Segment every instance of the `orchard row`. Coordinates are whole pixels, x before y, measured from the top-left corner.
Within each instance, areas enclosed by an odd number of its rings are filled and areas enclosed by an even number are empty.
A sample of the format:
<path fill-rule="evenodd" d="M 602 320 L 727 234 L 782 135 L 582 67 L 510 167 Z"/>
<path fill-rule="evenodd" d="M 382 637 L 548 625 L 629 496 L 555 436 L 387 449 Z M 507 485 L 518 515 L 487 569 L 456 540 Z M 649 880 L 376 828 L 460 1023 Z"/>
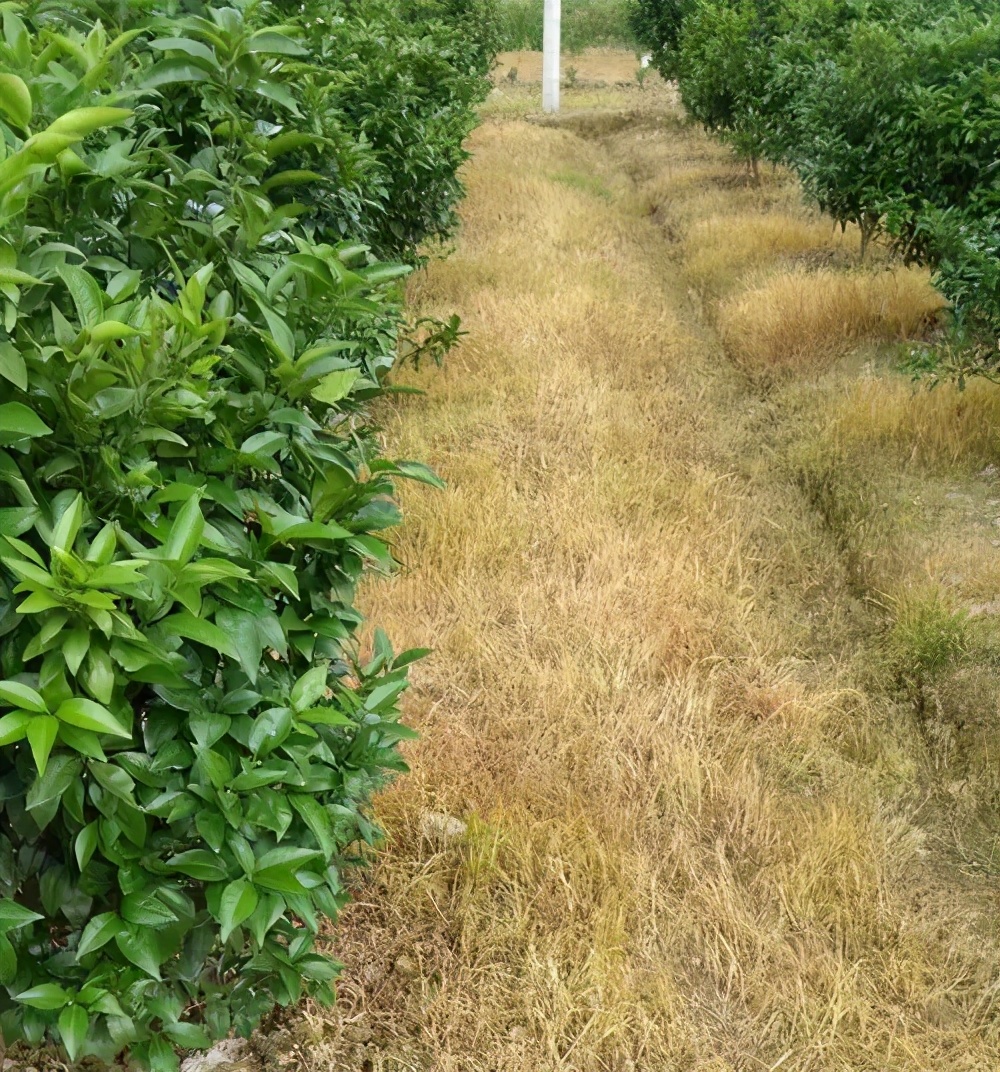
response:
<path fill-rule="evenodd" d="M 688 113 L 725 139 L 755 170 L 761 158 L 794 169 L 811 199 L 843 225 L 856 224 L 861 233 L 862 253 L 876 234 L 885 237 L 907 260 L 932 266 L 939 286 L 954 305 L 957 326 L 968 341 L 990 339 L 980 352 L 996 351 L 992 343 L 1000 329 L 1000 34 L 999 5 L 981 0 L 634 0 L 633 25 L 663 75 L 676 78 Z"/>
<path fill-rule="evenodd" d="M 372 792 L 402 766 L 398 701 L 417 651 L 396 656 L 382 634 L 362 653 L 354 591 L 361 577 L 394 564 L 384 532 L 397 522 L 395 479 L 437 480 L 420 463 L 385 459 L 369 411 L 400 353 L 438 353 L 456 337 L 456 322 L 406 327 L 400 285 L 424 244 L 453 230 L 464 141 L 486 92 L 495 38 L 490 12 L 463 0 L 278 0 L 229 6 L 192 0 L 31 0 L 0 6 L 0 1024 L 4 1044 L 61 1045 L 72 1063 L 87 1055 L 172 1072 L 180 1049 L 201 1048 L 234 1029 L 246 1034 L 270 1010 L 307 994 L 329 1001 L 338 966 L 313 946 L 322 917 L 335 918 L 346 898 L 344 875 L 376 834 L 366 814 Z"/>

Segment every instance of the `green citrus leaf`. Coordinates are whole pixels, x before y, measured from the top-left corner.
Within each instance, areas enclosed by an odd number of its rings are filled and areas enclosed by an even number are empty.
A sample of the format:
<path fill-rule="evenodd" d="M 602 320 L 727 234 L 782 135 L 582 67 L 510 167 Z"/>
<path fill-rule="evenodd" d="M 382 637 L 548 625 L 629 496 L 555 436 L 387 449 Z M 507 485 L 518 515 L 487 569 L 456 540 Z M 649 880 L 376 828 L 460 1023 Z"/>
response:
<path fill-rule="evenodd" d="M 75 697 L 63 702 L 54 714 L 59 720 L 81 729 L 123 737 L 130 737 L 132 732 L 123 728 L 120 722 L 106 708 L 92 700 L 80 697 Z"/>
<path fill-rule="evenodd" d="M 61 987 L 52 983 L 45 983 L 15 995 L 14 1000 L 31 1007 L 43 1010 L 52 1010 L 63 1007 L 68 1004 L 71 999 L 71 995 Z"/>
<path fill-rule="evenodd" d="M 10 706 L 40 714 L 48 714 L 48 707 L 41 695 L 34 689 L 24 683 L 16 681 L 0 681 L 0 701 Z"/>
<path fill-rule="evenodd" d="M 33 108 L 32 96 L 28 87 L 22 79 L 16 75 L 4 72 L 0 77 L 0 108 L 21 132 L 29 129 Z"/>
<path fill-rule="evenodd" d="M 180 509 L 174 521 L 163 551 L 166 558 L 184 564 L 190 560 L 200 544 L 205 527 L 205 522 L 198 496 L 194 495 L 189 498 Z"/>
<path fill-rule="evenodd" d="M 163 619 L 159 624 L 167 634 L 174 634 L 204 645 L 220 653 L 238 659 L 237 648 L 227 633 L 211 622 L 195 616 L 186 610 Z"/>
<path fill-rule="evenodd" d="M 159 38 L 150 42 L 148 47 L 160 51 L 181 51 L 190 56 L 203 60 L 207 67 L 219 67 L 218 61 L 211 48 L 199 41 L 176 37 L 174 38 Z"/>
<path fill-rule="evenodd" d="M 16 952 L 11 942 L 4 935 L 0 934 L 0 985 L 9 986 L 13 983 L 17 975 L 17 959 Z"/>
<path fill-rule="evenodd" d="M 108 942 L 122 929 L 122 921 L 113 913 L 102 913 L 90 919 L 83 931 L 76 954 L 78 960 L 92 952 L 103 947 Z"/>
<path fill-rule="evenodd" d="M 4 437 L 23 438 L 31 438 L 45 436 L 52 434 L 52 430 L 39 418 L 35 412 L 23 404 L 15 402 L 11 402 L 0 405 L 0 432 Z"/>
<path fill-rule="evenodd" d="M 258 904 L 258 895 L 252 884 L 244 879 L 239 879 L 226 886 L 221 895 L 218 919 L 221 926 L 221 941 L 226 942 L 233 930 L 251 916 Z"/>
<path fill-rule="evenodd" d="M 22 271 L 12 267 L 6 267 L 0 266 L 0 285 L 45 285 L 43 281 Z"/>
<path fill-rule="evenodd" d="M 320 381 L 319 385 L 312 390 L 311 395 L 318 401 L 332 405 L 340 401 L 349 395 L 354 385 L 361 377 L 360 371 L 356 369 L 348 369 L 331 372 Z"/>
<path fill-rule="evenodd" d="M 175 855 L 166 861 L 167 866 L 183 874 L 201 881 L 219 881 L 227 878 L 227 870 L 224 862 L 220 856 L 207 850 L 199 849 L 194 849 Z"/>
<path fill-rule="evenodd" d="M 81 872 L 85 870 L 97 847 L 99 833 L 98 822 L 95 820 L 84 827 L 78 834 L 75 840 L 74 849 L 78 866 Z"/>
<path fill-rule="evenodd" d="M 148 928 L 129 925 L 115 934 L 115 943 L 124 957 L 156 980 L 162 979 L 160 966 L 164 959 L 159 944 L 157 931 Z"/>
<path fill-rule="evenodd" d="M 0 934 L 17 929 L 35 921 L 44 918 L 41 915 L 9 899 L 1 899 L 0 904 Z"/>
<path fill-rule="evenodd" d="M 27 737 L 36 766 L 40 775 L 44 775 L 52 747 L 58 734 L 59 724 L 57 719 L 48 715 L 38 715 L 31 719 L 27 727 Z"/>
<path fill-rule="evenodd" d="M 23 391 L 27 389 L 27 367 L 23 356 L 10 341 L 0 343 L 0 376 L 2 376 Z"/>
<path fill-rule="evenodd" d="M 63 1009 L 58 1018 L 58 1031 L 71 1062 L 75 1062 L 84 1047 L 89 1027 L 89 1018 L 85 1009 L 77 1005 L 72 1005 Z"/>
<path fill-rule="evenodd" d="M 77 109 L 64 114 L 48 126 L 46 133 L 72 136 L 75 139 L 80 139 L 99 129 L 120 124 L 132 114 L 131 110 L 122 108 L 97 106 Z"/>
<path fill-rule="evenodd" d="M 26 736 L 28 726 L 34 714 L 26 711 L 14 711 L 3 716 L 0 720 L 0 746 L 5 746 L 23 740 Z"/>

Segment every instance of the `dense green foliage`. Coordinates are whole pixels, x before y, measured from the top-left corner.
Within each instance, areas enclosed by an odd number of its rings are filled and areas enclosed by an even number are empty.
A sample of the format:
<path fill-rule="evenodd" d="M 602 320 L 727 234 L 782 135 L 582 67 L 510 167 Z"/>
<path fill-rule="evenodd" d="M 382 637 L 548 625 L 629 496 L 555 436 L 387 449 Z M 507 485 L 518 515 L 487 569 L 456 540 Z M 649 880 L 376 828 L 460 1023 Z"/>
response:
<path fill-rule="evenodd" d="M 610 47 L 635 48 L 635 37 L 630 20 L 627 0 L 562 0 L 561 30 L 563 50 L 570 53 L 579 52 L 588 47 Z M 501 23 L 500 41 L 504 50 L 542 50 L 544 0 L 499 0 Z"/>
<path fill-rule="evenodd" d="M 705 2 L 697 5 L 685 19 L 683 37 L 679 39 L 678 70 L 684 74 L 681 83 L 685 106 L 710 130 L 722 133 L 738 152 L 756 166 L 767 130 L 767 116 L 759 104 L 768 88 L 769 58 L 765 40 L 761 34 L 758 11 L 750 3 L 734 6 L 724 2 Z"/>
<path fill-rule="evenodd" d="M 666 78 L 676 77 L 676 66 L 679 52 L 680 36 L 685 17 L 694 8 L 695 0 L 631 0 L 628 10 L 629 24 L 634 38 L 643 48 L 647 49 L 654 67 Z"/>
<path fill-rule="evenodd" d="M 304 6 L 292 0 L 281 0 L 290 16 L 304 7 L 311 66 L 306 94 L 321 122 L 323 135 L 340 144 L 346 131 L 355 142 L 336 163 L 321 145 L 304 155 L 300 165 L 324 171 L 340 198 L 356 198 L 355 203 L 331 201 L 322 189 L 316 192 L 322 223 L 366 243 L 381 257 L 413 259 L 427 237 L 447 237 L 456 225 L 455 207 L 462 191 L 457 172 L 467 155 L 462 143 L 476 121 L 474 108 L 488 92 L 487 76 L 499 47 L 499 14 L 492 0 L 362 0 L 310 0 Z"/>
<path fill-rule="evenodd" d="M 384 531 L 397 522 L 394 479 L 437 480 L 421 464 L 383 459 L 367 409 L 397 358 L 403 325 L 398 284 L 409 268 L 376 260 L 376 252 L 414 256 L 419 242 L 449 233 L 460 188 L 455 174 L 494 41 L 472 32 L 472 5 L 363 3 L 248 4 L 42 2 L 0 6 L 0 379 L 0 1028 L 5 1042 L 61 1042 L 71 1059 L 128 1052 L 139 1065 L 176 1069 L 175 1047 L 198 1048 L 234 1029 L 246 1033 L 270 1009 L 307 993 L 329 1000 L 337 966 L 313 948 L 320 917 L 335 917 L 345 898 L 343 875 L 376 834 L 365 814 L 372 792 L 402 766 L 398 702 L 414 652 L 396 657 L 381 634 L 361 657 L 354 592 L 364 573 L 393 567 Z"/>
<path fill-rule="evenodd" d="M 996 333 L 1000 328 L 1000 204 L 994 179 L 1000 144 L 997 107 L 1000 66 L 1000 7 L 994 2 L 960 2 L 956 0 L 846 0 L 634 0 L 633 19 L 663 74 L 677 76 L 683 99 L 692 116 L 727 139 L 747 159 L 765 158 L 793 167 L 816 202 L 843 224 L 855 223 L 861 228 L 863 247 L 878 232 L 885 234 L 908 259 L 932 265 L 964 331 Z"/>

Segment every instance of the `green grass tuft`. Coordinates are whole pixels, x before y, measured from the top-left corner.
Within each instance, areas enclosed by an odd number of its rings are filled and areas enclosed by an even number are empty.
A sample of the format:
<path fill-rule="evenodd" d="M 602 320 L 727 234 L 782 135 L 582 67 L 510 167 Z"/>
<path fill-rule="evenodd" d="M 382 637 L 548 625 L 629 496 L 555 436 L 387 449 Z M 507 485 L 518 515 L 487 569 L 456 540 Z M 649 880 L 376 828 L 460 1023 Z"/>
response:
<path fill-rule="evenodd" d="M 607 201 L 611 201 L 612 193 L 608 188 L 598 177 L 570 169 L 563 169 L 551 174 L 550 178 L 554 181 L 558 182 L 580 191 Z"/>

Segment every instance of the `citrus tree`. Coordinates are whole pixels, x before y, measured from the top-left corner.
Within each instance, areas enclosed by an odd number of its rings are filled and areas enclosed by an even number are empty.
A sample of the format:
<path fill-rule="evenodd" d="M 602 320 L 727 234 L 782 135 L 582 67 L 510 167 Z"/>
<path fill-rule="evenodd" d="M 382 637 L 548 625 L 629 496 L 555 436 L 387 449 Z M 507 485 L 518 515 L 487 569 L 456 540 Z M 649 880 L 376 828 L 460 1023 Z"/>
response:
<path fill-rule="evenodd" d="M 329 1001 L 338 966 L 314 947 L 321 918 L 335 918 L 347 897 L 345 877 L 378 835 L 367 814 L 371 795 L 403 764 L 398 702 L 417 651 L 396 655 L 382 633 L 362 652 L 355 592 L 362 576 L 394 566 L 385 532 L 397 523 L 396 480 L 439 481 L 422 464 L 384 458 L 368 410 L 397 359 L 403 326 L 400 283 L 410 268 L 378 260 L 368 241 L 393 219 L 374 136 L 351 115 L 351 92 L 328 77 L 303 11 L 284 18 L 277 6 L 63 1 L 0 6 L 0 379 L 0 1029 L 5 1043 L 60 1044 L 70 1060 L 126 1054 L 139 1066 L 167 1072 L 178 1067 L 177 1050 L 203 1047 L 234 1029 L 247 1034 L 267 1011 L 308 994 Z M 398 143 L 400 167 L 419 177 L 421 153 L 458 163 L 468 115 Z M 449 227 L 458 185 L 431 182 L 440 210 L 420 219 L 400 207 L 400 250 Z M 413 74 L 414 108 L 426 107 L 427 85 Z M 410 106 L 398 87 L 394 109 Z"/>

